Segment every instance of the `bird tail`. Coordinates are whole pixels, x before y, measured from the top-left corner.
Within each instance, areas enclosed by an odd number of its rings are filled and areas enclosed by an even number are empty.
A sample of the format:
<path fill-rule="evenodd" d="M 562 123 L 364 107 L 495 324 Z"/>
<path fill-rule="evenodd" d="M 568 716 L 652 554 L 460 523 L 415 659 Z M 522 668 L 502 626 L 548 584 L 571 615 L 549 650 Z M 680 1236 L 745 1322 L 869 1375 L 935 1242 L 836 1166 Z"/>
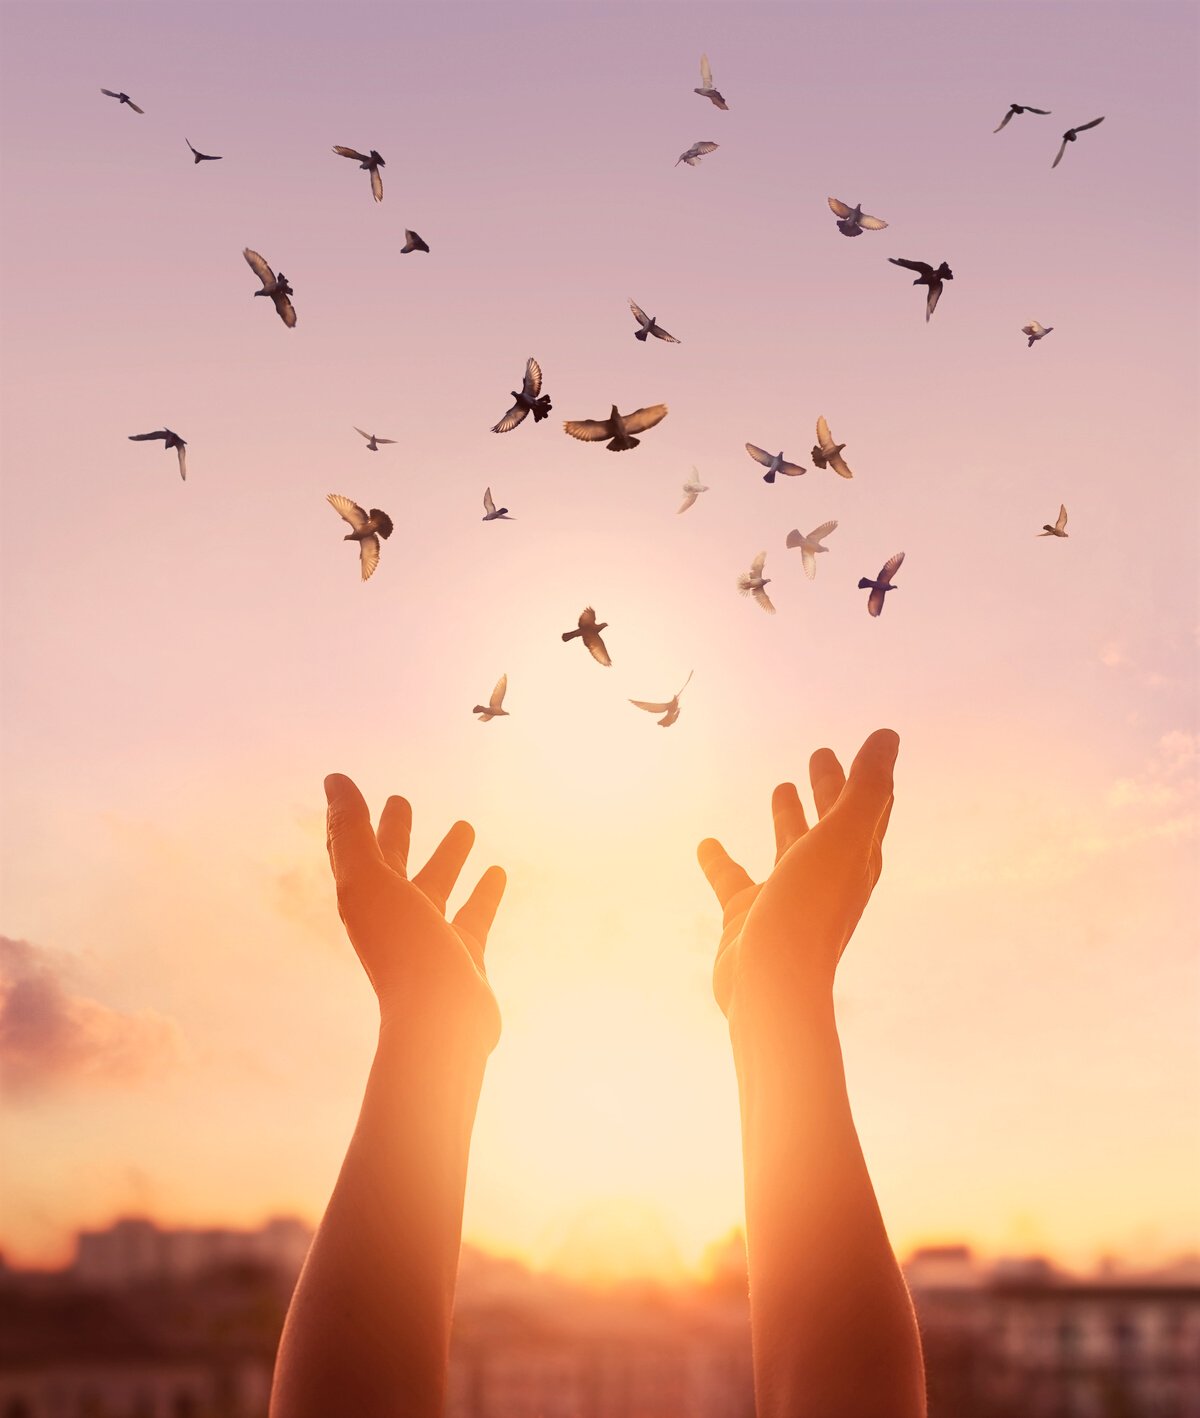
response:
<path fill-rule="evenodd" d="M 774 483 L 776 475 L 774 469 L 766 473 L 763 478 L 764 482 L 770 484 Z"/>
<path fill-rule="evenodd" d="M 382 538 L 387 539 L 392 533 L 394 529 L 393 523 L 389 516 L 378 509 L 370 509 L 370 517 L 378 519 L 378 533 Z"/>
<path fill-rule="evenodd" d="M 563 633 L 561 638 L 564 642 L 568 642 L 574 638 L 580 637 L 583 634 L 581 630 L 576 629 L 570 632 Z"/>
<path fill-rule="evenodd" d="M 862 228 L 855 223 L 847 221 L 840 221 L 836 223 L 839 230 L 847 237 L 856 237 L 862 234 Z"/>
<path fill-rule="evenodd" d="M 627 435 L 623 438 L 616 435 L 606 446 L 609 451 L 623 451 L 634 448 L 639 445 L 640 439 Z"/>
<path fill-rule="evenodd" d="M 786 536 L 786 547 L 792 549 L 804 546 L 805 539 L 798 529 L 794 529 Z"/>
<path fill-rule="evenodd" d="M 542 395 L 534 403 L 532 410 L 535 422 L 543 420 L 548 417 L 552 407 L 551 402 L 548 396 Z"/>
<path fill-rule="evenodd" d="M 860 578 L 858 585 L 859 590 L 860 589 L 874 588 L 875 582 L 867 578 Z"/>
<path fill-rule="evenodd" d="M 648 331 L 644 329 L 635 332 L 635 339 L 643 342 L 647 341 Z"/>
<path fill-rule="evenodd" d="M 470 711 L 474 714 L 489 715 L 491 710 L 486 706 L 477 705 Z"/>

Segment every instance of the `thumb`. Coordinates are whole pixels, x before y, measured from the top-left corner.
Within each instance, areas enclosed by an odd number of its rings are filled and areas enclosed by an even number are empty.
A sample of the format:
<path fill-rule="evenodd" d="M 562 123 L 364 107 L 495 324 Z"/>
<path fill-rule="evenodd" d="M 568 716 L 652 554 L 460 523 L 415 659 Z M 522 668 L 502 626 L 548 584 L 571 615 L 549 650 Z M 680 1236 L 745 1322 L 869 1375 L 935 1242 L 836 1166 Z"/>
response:
<path fill-rule="evenodd" d="M 855 757 L 845 786 L 836 805 L 837 816 L 854 830 L 868 836 L 873 836 L 882 815 L 887 809 L 893 793 L 893 772 L 899 749 L 899 736 L 891 729 L 879 729 L 868 737 Z"/>
<path fill-rule="evenodd" d="M 354 782 L 346 775 L 332 774 L 325 778 L 324 785 L 327 801 L 327 847 L 335 881 L 340 885 L 368 865 L 383 861 L 364 798 Z"/>

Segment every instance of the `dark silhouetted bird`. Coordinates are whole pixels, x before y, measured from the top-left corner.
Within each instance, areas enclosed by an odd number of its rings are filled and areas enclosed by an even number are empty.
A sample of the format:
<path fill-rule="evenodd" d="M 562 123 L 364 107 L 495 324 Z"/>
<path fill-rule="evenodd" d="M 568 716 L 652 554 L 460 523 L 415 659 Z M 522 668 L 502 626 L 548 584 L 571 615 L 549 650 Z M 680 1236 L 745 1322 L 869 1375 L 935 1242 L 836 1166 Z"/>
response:
<path fill-rule="evenodd" d="M 842 443 L 838 444 L 833 441 L 825 416 L 819 416 L 816 425 L 817 443 L 811 451 L 812 460 L 819 469 L 830 467 L 841 477 L 849 479 L 854 475 L 840 454 L 846 445 Z"/>
<path fill-rule="evenodd" d="M 503 673 L 494 687 L 487 706 L 477 704 L 471 712 L 478 715 L 481 722 L 488 722 L 496 716 L 508 716 L 508 711 L 504 710 L 502 706 L 507 687 L 507 675 Z"/>
<path fill-rule="evenodd" d="M 679 691 L 668 702 L 655 702 L 641 701 L 630 699 L 630 703 L 638 708 L 652 713 L 665 715 L 658 722 L 661 727 L 669 727 L 677 721 L 680 713 L 679 699 L 693 676 L 693 670 Z"/>
<path fill-rule="evenodd" d="M 1037 320 L 1033 320 L 1021 329 L 1028 338 L 1028 347 L 1031 348 L 1036 342 L 1050 333 L 1054 327 L 1044 327 Z"/>
<path fill-rule="evenodd" d="M 1037 535 L 1065 538 L 1069 535 L 1065 530 L 1067 519 L 1067 511 L 1064 504 L 1060 504 L 1060 511 L 1055 525 L 1044 524 L 1043 530 Z"/>
<path fill-rule="evenodd" d="M 420 236 L 414 231 L 406 229 L 405 234 L 406 241 L 401 250 L 401 254 L 407 254 L 414 251 L 429 252 L 430 248 Z"/>
<path fill-rule="evenodd" d="M 549 397 L 540 394 L 542 383 L 542 372 L 536 360 L 532 356 L 527 361 L 521 391 L 509 391 L 515 402 L 491 431 L 501 433 L 514 429 L 532 412 L 536 422 L 547 418 L 552 406 Z"/>
<path fill-rule="evenodd" d="M 694 144 L 679 157 L 675 165 L 685 164 L 691 166 L 695 166 L 701 157 L 717 149 L 719 145 L 714 142 L 703 141 Z"/>
<path fill-rule="evenodd" d="M 776 610 L 765 590 L 766 585 L 770 584 L 770 578 L 764 578 L 762 574 L 765 561 L 766 551 L 756 555 L 751 564 L 749 572 L 738 577 L 736 586 L 742 595 L 751 595 L 764 611 L 775 615 Z"/>
<path fill-rule="evenodd" d="M 647 317 L 645 313 L 631 298 L 628 303 L 635 318 L 641 328 L 634 332 L 635 339 L 645 342 L 650 334 L 665 342 L 679 343 L 679 341 L 658 325 L 655 317 Z"/>
<path fill-rule="evenodd" d="M 379 451 L 379 445 L 384 444 L 394 444 L 395 440 L 384 438 L 380 438 L 373 434 L 369 434 L 357 426 L 353 426 L 358 433 L 367 441 L 367 451 Z"/>
<path fill-rule="evenodd" d="M 614 403 L 608 420 L 565 421 L 564 428 L 569 435 L 582 441 L 597 441 L 610 440 L 606 445 L 609 451 L 623 451 L 637 447 L 641 440 L 631 435 L 643 432 L 656 425 L 666 417 L 668 408 L 665 403 L 638 409 L 627 415 L 621 415 Z"/>
<path fill-rule="evenodd" d="M 589 606 L 581 613 L 578 622 L 578 629 L 562 634 L 562 641 L 567 642 L 578 637 L 582 638 L 583 642 L 595 660 L 603 666 L 611 667 L 611 660 L 599 632 L 607 628 L 607 623 L 597 623 L 595 610 Z"/>
<path fill-rule="evenodd" d="M 997 128 L 993 130 L 996 134 L 1010 122 L 1013 116 L 1029 112 L 1045 116 L 1052 111 L 1043 110 L 1027 105 L 1021 105 L 1013 103 Z"/>
<path fill-rule="evenodd" d="M 101 93 L 119 100 L 121 104 L 127 105 L 135 112 L 139 114 L 144 114 L 144 110 L 132 101 L 128 95 L 123 92 L 116 92 L 101 88 Z"/>
<path fill-rule="evenodd" d="M 394 529 L 392 521 L 388 515 L 379 509 L 370 509 L 369 513 L 351 499 L 341 495 L 329 494 L 326 499 L 353 530 L 342 539 L 358 541 L 360 548 L 361 579 L 364 581 L 370 577 L 378 564 L 380 556 L 380 537 L 387 539 Z"/>
<path fill-rule="evenodd" d="M 223 160 L 222 155 L 211 155 L 205 154 L 196 149 L 185 136 L 185 143 L 194 155 L 194 164 L 198 164 L 204 161 L 210 161 Z"/>
<path fill-rule="evenodd" d="M 944 260 L 936 270 L 928 263 L 900 258 L 887 258 L 891 263 L 918 272 L 914 285 L 925 284 L 928 288 L 926 308 L 926 321 L 928 322 L 938 303 L 942 294 L 944 281 L 953 279 L 953 274 Z"/>
<path fill-rule="evenodd" d="M 361 168 L 369 171 L 371 187 L 375 202 L 383 201 L 383 185 L 379 168 L 387 164 L 376 150 L 372 149 L 367 156 L 352 148 L 335 145 L 332 150 L 339 155 L 359 162 Z"/>
<path fill-rule="evenodd" d="M 873 617 L 878 617 L 882 612 L 886 593 L 897 588 L 890 583 L 893 577 L 903 562 L 906 553 L 900 552 L 891 557 L 885 564 L 875 579 L 861 578 L 858 584 L 859 589 L 871 588 L 871 593 L 868 599 L 868 612 Z"/>
<path fill-rule="evenodd" d="M 253 293 L 257 296 L 266 296 L 272 300 L 276 310 L 284 324 L 289 328 L 294 328 L 297 321 L 296 312 L 289 298 L 294 292 L 281 270 L 277 276 L 261 255 L 250 248 L 245 248 L 243 254 L 245 259 L 262 283 L 262 289 Z"/>
<path fill-rule="evenodd" d="M 164 451 L 168 451 L 174 448 L 178 450 L 178 461 L 181 479 L 186 480 L 186 441 L 169 429 L 164 428 L 153 432 L 129 436 L 131 441 L 142 441 L 162 439 L 164 443 Z"/>
<path fill-rule="evenodd" d="M 712 72 L 707 55 L 703 55 L 700 62 L 701 82 L 701 87 L 695 88 L 694 92 L 709 99 L 718 109 L 728 110 L 728 105 L 720 93 L 714 88 Z"/>
<path fill-rule="evenodd" d="M 773 484 L 778 473 L 791 477 L 802 475 L 807 471 L 803 466 L 785 461 L 783 452 L 773 455 L 747 441 L 745 446 L 748 453 L 759 463 L 769 469 L 762 479 L 769 484 Z"/>
<path fill-rule="evenodd" d="M 830 197 L 826 199 L 832 212 L 841 219 L 836 223 L 838 229 L 847 237 L 857 237 L 865 230 L 875 231 L 884 229 L 889 225 L 886 221 L 863 213 L 861 203 L 852 208 L 834 197 Z"/>
<path fill-rule="evenodd" d="M 1058 166 L 1066 150 L 1067 144 L 1075 142 L 1079 133 L 1095 127 L 1105 120 L 1103 116 L 1089 122 L 1067 130 L 1062 136 L 1060 148 L 1052 164 L 1052 169 Z"/>
<path fill-rule="evenodd" d="M 489 486 L 485 491 L 483 499 L 485 510 L 484 521 L 497 520 L 516 520 L 510 516 L 507 507 L 496 508 Z"/>

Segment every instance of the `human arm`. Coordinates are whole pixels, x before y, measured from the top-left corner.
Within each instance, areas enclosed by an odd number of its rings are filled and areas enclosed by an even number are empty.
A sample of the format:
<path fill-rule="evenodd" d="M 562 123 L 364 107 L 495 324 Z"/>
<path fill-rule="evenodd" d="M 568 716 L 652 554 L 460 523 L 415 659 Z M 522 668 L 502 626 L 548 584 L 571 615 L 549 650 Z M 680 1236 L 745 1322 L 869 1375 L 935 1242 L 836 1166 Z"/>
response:
<path fill-rule="evenodd" d="M 758 1418 L 918 1418 L 926 1412 L 919 1336 L 909 1296 L 887 1237 L 852 1119 L 832 1001 L 835 969 L 876 883 L 892 800 L 892 774 L 899 738 L 887 729 L 869 736 L 846 778 L 836 757 L 825 748 L 812 755 L 810 774 L 819 820 L 810 830 L 794 784 L 779 785 L 772 799 L 777 851 L 774 869 L 759 885 L 711 838 L 701 844 L 698 858 L 724 912 L 724 928 L 714 970 L 714 993 L 730 1024 L 742 1119 L 748 1258 Z"/>
<path fill-rule="evenodd" d="M 364 799 L 349 778 L 332 774 L 326 781 L 329 853 L 342 920 L 380 1001 L 379 1039 L 359 1118 L 335 1188 L 295 1290 L 280 1343 L 270 1407 L 271 1418 L 327 1418 L 335 1412 L 370 1418 L 433 1418 L 442 1413 L 469 1144 L 487 1056 L 499 1038 L 500 1015 L 484 972 L 483 949 L 506 881 L 500 868 L 489 868 L 451 923 L 444 909 L 474 839 L 467 823 L 455 823 L 422 870 L 407 878 L 412 809 L 403 798 L 389 797 L 375 834 Z"/>

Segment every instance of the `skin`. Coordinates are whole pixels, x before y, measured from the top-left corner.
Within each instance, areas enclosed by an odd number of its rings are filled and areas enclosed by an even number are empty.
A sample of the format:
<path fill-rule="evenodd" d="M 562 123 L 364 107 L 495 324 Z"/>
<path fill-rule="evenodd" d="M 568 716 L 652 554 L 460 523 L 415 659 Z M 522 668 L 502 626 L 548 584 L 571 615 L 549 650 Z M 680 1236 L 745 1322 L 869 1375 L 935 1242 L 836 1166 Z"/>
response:
<path fill-rule="evenodd" d="M 846 776 L 833 752 L 823 748 L 811 757 L 810 775 L 819 821 L 809 828 L 794 784 L 780 784 L 772 798 L 777 860 L 767 880 L 756 884 L 713 838 L 700 843 L 699 860 L 725 915 L 714 971 L 714 993 L 729 1022 L 741 1108 L 757 1418 L 826 1414 L 846 1418 L 924 1418 L 926 1410 L 920 1341 L 910 1299 L 885 1231 L 851 1115 L 832 999 L 835 970 L 881 873 L 881 846 L 890 814 L 898 736 L 881 729 L 867 739 Z"/>
<path fill-rule="evenodd" d="M 270 1407 L 271 1418 L 325 1418 L 340 1412 L 363 1418 L 433 1418 L 442 1413 L 469 1144 L 486 1061 L 500 1034 L 500 1014 L 484 970 L 484 947 L 506 882 L 503 870 L 490 866 L 452 922 L 445 915 L 446 904 L 474 840 L 472 827 L 455 822 L 422 870 L 408 878 L 412 811 L 405 798 L 389 797 L 375 832 L 362 794 L 350 779 L 335 774 L 326 779 L 329 853 L 342 921 L 379 999 L 380 1017 L 378 1044 L 357 1126 L 291 1303 L 281 1341 Z"/>

